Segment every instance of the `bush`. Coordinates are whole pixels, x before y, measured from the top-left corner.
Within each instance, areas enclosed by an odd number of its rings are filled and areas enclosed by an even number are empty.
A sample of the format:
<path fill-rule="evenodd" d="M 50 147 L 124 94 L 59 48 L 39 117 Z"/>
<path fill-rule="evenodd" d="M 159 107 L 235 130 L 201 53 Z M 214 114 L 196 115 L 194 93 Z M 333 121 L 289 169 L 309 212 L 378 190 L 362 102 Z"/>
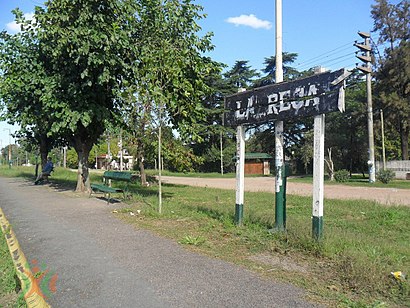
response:
<path fill-rule="evenodd" d="M 384 170 L 380 170 L 377 174 L 377 180 L 385 184 L 387 184 L 394 178 L 395 174 L 392 170 L 386 169 Z"/>
<path fill-rule="evenodd" d="M 347 182 L 349 180 L 350 176 L 349 171 L 345 169 L 340 169 L 342 170 L 339 170 L 334 173 L 334 177 L 337 182 Z"/>

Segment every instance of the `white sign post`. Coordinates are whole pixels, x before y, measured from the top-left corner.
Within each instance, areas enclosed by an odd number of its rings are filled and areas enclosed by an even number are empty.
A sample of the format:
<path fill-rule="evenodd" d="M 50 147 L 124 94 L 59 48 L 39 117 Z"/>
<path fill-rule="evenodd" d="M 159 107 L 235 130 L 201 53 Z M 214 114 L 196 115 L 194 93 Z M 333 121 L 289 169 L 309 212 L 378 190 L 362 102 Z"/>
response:
<path fill-rule="evenodd" d="M 245 160 L 245 131 L 244 126 L 240 125 L 237 128 L 237 149 L 236 172 L 236 196 L 235 219 L 235 225 L 243 225 L 243 217 L 244 195 L 244 182 Z"/>
<path fill-rule="evenodd" d="M 325 121 L 325 115 L 321 114 L 314 117 L 314 142 L 313 175 L 313 206 L 312 229 L 312 233 L 313 237 L 317 240 L 321 240 L 323 233 L 323 214 L 324 192 L 324 143 Z"/>

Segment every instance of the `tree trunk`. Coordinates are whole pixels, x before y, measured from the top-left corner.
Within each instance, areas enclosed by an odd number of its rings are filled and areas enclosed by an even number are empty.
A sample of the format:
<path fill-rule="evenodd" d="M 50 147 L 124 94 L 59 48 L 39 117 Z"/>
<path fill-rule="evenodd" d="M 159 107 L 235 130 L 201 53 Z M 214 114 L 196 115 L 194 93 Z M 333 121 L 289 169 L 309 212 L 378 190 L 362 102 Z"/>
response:
<path fill-rule="evenodd" d="M 332 148 L 328 148 L 328 161 L 325 157 L 325 161 L 327 165 L 328 169 L 328 173 L 330 181 L 334 181 L 334 164 L 332 158 Z"/>
<path fill-rule="evenodd" d="M 86 153 L 84 151 L 78 152 L 77 151 L 78 158 L 78 162 L 77 181 L 76 192 L 86 192 L 90 193 L 91 191 L 88 166 L 87 165 L 89 153 L 90 152 Z"/>
<path fill-rule="evenodd" d="M 403 123 L 403 121 L 401 121 L 400 126 L 401 147 L 402 155 L 402 160 L 409 160 L 409 134 L 410 132 L 409 125 L 405 125 L 408 123 Z"/>
<path fill-rule="evenodd" d="M 77 181 L 76 192 L 84 192 L 91 193 L 91 187 L 89 175 L 88 162 L 89 154 L 93 144 L 88 144 L 79 137 L 74 140 L 74 147 L 77 153 L 78 158 L 78 162 Z"/>
<path fill-rule="evenodd" d="M 143 155 L 139 155 L 138 159 L 139 165 L 140 174 L 141 180 L 141 185 L 143 186 L 147 186 L 146 174 L 144 164 L 144 159 Z"/>
<path fill-rule="evenodd" d="M 47 161 L 49 150 L 49 145 L 48 141 L 47 136 L 43 135 L 39 137 L 40 141 L 39 145 L 40 149 L 40 155 L 41 165 L 43 169 Z"/>

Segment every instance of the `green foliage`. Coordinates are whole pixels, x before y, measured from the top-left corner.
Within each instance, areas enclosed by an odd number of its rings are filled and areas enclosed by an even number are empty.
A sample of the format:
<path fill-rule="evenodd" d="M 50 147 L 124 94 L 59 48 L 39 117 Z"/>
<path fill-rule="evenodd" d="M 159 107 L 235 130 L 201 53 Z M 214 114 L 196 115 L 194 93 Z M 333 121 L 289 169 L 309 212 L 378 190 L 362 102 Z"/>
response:
<path fill-rule="evenodd" d="M 346 182 L 350 179 L 350 175 L 349 171 L 345 169 L 340 169 L 342 170 L 339 170 L 334 173 L 334 177 L 336 181 L 341 183 Z"/>
<path fill-rule="evenodd" d="M 290 66 L 290 65 L 296 61 L 298 54 L 294 53 L 283 52 L 282 56 L 283 68 L 283 77 L 284 81 L 289 81 L 294 80 L 301 77 L 302 73 Z M 258 87 L 271 84 L 275 82 L 276 68 L 276 56 L 271 56 L 264 59 L 265 68 L 263 70 L 267 75 L 256 81 L 254 85 Z"/>
<path fill-rule="evenodd" d="M 182 244 L 189 245 L 198 246 L 204 243 L 206 239 L 200 236 L 195 236 L 187 235 L 178 242 Z"/>
<path fill-rule="evenodd" d="M 231 94 L 237 92 L 238 88 L 247 88 L 251 86 L 254 79 L 259 76 L 259 73 L 255 70 L 251 68 L 248 64 L 249 61 L 236 61 L 232 68 L 224 74 L 225 77 L 229 85 L 231 85 L 232 89 L 233 90 Z"/>
<path fill-rule="evenodd" d="M 395 174 L 392 170 L 388 169 L 382 169 L 378 171 L 377 176 L 377 180 L 385 184 L 387 184 L 393 180 L 395 175 Z"/>
<path fill-rule="evenodd" d="M 408 87 L 410 80 L 410 42 L 409 44 L 410 36 L 409 26 L 410 14 L 410 1 L 401 1 L 397 4 L 392 4 L 387 0 L 377 0 L 373 6 L 371 12 L 374 22 L 374 26 L 373 31 L 379 34 L 378 44 L 388 44 L 383 57 L 379 54 L 377 71 L 375 75 L 376 79 L 376 84 L 375 88 L 377 102 L 384 111 L 386 127 L 387 131 L 399 132 L 398 139 L 400 143 L 400 149 L 395 149 L 394 153 L 401 153 L 401 159 L 405 160 L 409 159 L 410 114 L 409 96 L 410 92 Z"/>
<path fill-rule="evenodd" d="M 184 1 L 172 0 L 142 0 L 140 4 L 138 13 L 140 18 L 137 26 L 139 37 L 137 44 L 139 48 L 137 56 L 140 61 L 137 67 L 137 84 L 143 85 L 140 97 L 154 104 L 155 109 L 165 107 L 166 113 L 162 117 L 166 116 L 166 120 L 174 125 L 174 128 L 178 129 L 182 138 L 199 138 L 198 131 L 198 121 L 204 118 L 205 114 L 200 103 L 201 99 L 207 94 L 209 88 L 205 82 L 207 77 L 220 69 L 219 65 L 207 57 L 201 56 L 205 52 L 210 51 L 213 47 L 210 40 L 211 34 L 206 34 L 203 38 L 196 35 L 200 30 L 197 20 L 203 18 L 200 6 L 193 4 L 191 0 Z"/>

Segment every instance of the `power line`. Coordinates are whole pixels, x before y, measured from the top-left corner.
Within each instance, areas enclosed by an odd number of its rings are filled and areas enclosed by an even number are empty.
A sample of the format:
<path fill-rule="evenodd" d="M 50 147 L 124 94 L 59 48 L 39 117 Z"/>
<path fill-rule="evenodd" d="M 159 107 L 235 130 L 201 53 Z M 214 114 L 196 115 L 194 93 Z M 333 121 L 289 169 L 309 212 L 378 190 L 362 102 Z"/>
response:
<path fill-rule="evenodd" d="M 352 46 L 353 46 L 354 41 L 351 41 L 351 42 L 344 44 L 336 48 L 319 55 L 309 59 L 303 62 L 299 63 L 296 67 L 296 68 L 309 65 L 309 63 L 314 62 L 316 62 L 321 59 L 324 58 L 331 56 L 331 55 L 339 53 L 345 50 L 350 48 Z M 348 46 L 350 46 L 349 47 L 345 47 Z"/>

